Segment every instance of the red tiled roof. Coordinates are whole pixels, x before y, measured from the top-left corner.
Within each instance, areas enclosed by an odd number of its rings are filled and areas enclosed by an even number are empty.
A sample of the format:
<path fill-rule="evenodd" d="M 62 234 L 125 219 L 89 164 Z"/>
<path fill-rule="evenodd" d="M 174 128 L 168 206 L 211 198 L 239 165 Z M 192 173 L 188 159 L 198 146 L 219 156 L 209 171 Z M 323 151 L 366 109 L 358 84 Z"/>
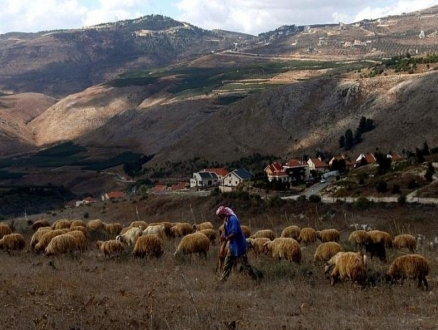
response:
<path fill-rule="evenodd" d="M 308 164 L 296 159 L 293 159 L 289 160 L 286 164 L 286 166 L 292 167 L 301 166 L 307 166 Z"/>
<path fill-rule="evenodd" d="M 329 165 L 322 161 L 318 158 L 311 158 L 311 160 L 314 164 L 316 169 L 317 168 L 325 168 L 329 166 Z"/>
<path fill-rule="evenodd" d="M 157 192 L 164 192 L 162 191 L 166 190 L 167 186 L 165 185 L 159 185 L 161 184 L 157 185 L 154 187 L 154 190 Z"/>
<path fill-rule="evenodd" d="M 174 191 L 181 190 L 186 188 L 187 184 L 186 182 L 179 182 L 178 184 L 172 185 L 171 190 Z"/>
<path fill-rule="evenodd" d="M 117 191 L 113 191 L 108 193 L 107 194 L 108 198 L 111 199 L 121 198 L 125 197 L 125 193 L 123 192 Z"/>
<path fill-rule="evenodd" d="M 212 172 L 216 173 L 217 177 L 218 176 L 224 177 L 230 172 L 224 168 L 207 168 L 202 171 L 207 172 Z"/>
<path fill-rule="evenodd" d="M 92 203 L 96 202 L 96 201 L 93 197 L 89 196 L 83 199 L 84 202 Z"/>

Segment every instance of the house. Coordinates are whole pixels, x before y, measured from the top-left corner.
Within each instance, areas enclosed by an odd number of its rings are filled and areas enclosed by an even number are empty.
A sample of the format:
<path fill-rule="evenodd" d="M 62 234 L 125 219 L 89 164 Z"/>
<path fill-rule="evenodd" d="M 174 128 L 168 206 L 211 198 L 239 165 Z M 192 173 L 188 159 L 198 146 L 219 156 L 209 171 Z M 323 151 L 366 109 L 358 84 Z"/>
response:
<path fill-rule="evenodd" d="M 166 185 L 160 184 L 158 184 L 152 188 L 152 192 L 157 194 L 164 193 L 168 190 L 169 187 Z"/>
<path fill-rule="evenodd" d="M 191 188 L 196 187 L 208 187 L 217 186 L 220 182 L 216 173 L 215 172 L 211 172 L 199 171 L 201 172 L 193 173 L 193 177 L 190 181 L 190 186 Z"/>
<path fill-rule="evenodd" d="M 118 191 L 111 191 L 113 192 L 106 193 L 101 196 L 101 198 L 103 201 L 108 200 L 115 200 L 124 198 L 126 195 L 126 193 Z"/>
<path fill-rule="evenodd" d="M 187 189 L 187 183 L 185 182 L 180 182 L 177 184 L 172 185 L 170 189 L 172 190 L 170 191 L 178 191 Z"/>
<path fill-rule="evenodd" d="M 219 181 L 220 181 L 230 172 L 227 169 L 223 168 L 207 168 L 202 170 L 202 172 L 205 172 L 216 173 L 217 176 Z"/>
<path fill-rule="evenodd" d="M 83 204 L 89 204 L 96 203 L 96 201 L 93 197 L 89 196 L 87 197 L 82 200 Z"/>
<path fill-rule="evenodd" d="M 343 156 L 339 155 L 340 156 L 335 156 L 330 159 L 329 164 L 330 169 L 333 169 L 333 167 L 336 167 L 336 163 L 338 163 L 338 165 L 341 161 L 345 162 L 345 169 L 350 169 L 354 168 L 355 163 L 352 162 L 347 158 Z M 340 168 L 336 168 L 334 169 L 339 170 L 342 172 L 342 169 Z"/>
<path fill-rule="evenodd" d="M 307 162 L 307 163 L 309 166 L 309 170 L 312 171 L 312 170 L 316 171 L 325 172 L 329 171 L 329 164 L 328 164 L 324 162 L 319 158 L 309 158 Z"/>
<path fill-rule="evenodd" d="M 286 172 L 289 177 L 291 182 L 298 181 L 303 181 L 307 180 L 310 176 L 310 168 L 307 162 L 300 160 L 296 159 L 292 159 L 288 161 L 284 167 L 285 172 Z"/>
<path fill-rule="evenodd" d="M 354 167 L 356 168 L 364 165 L 373 164 L 376 162 L 376 158 L 372 154 L 368 153 L 366 154 L 361 154 L 357 157 Z"/>
<path fill-rule="evenodd" d="M 283 165 L 277 162 L 274 162 L 266 166 L 264 170 L 268 178 L 269 182 L 276 180 L 276 181 L 287 182 L 289 181 L 289 176 L 285 171 Z"/>
<path fill-rule="evenodd" d="M 243 168 L 239 168 L 234 170 L 225 176 L 225 177 L 222 181 L 222 186 L 221 184 L 220 188 L 222 192 L 227 191 L 231 191 L 235 189 L 238 185 L 245 181 L 247 181 L 251 179 L 252 178 L 252 174 L 250 172 Z"/>

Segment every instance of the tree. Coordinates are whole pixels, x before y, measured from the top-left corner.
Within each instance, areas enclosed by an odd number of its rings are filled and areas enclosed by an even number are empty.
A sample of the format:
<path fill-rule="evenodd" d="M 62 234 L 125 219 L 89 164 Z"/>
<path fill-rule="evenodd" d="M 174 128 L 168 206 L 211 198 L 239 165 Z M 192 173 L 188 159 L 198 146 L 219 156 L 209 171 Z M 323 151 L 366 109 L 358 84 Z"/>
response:
<path fill-rule="evenodd" d="M 349 150 L 353 147 L 354 143 L 354 139 L 352 130 L 351 129 L 347 129 L 345 133 L 345 144 L 344 148 L 345 150 Z"/>
<path fill-rule="evenodd" d="M 358 143 L 362 142 L 362 134 L 360 130 L 358 129 L 357 129 L 354 136 L 354 143 L 356 144 L 360 144 Z"/>
<path fill-rule="evenodd" d="M 435 172 L 435 170 L 432 164 L 430 163 L 429 163 L 425 174 L 424 176 L 426 180 L 426 181 L 431 182 L 433 180 L 433 176 Z"/>
<path fill-rule="evenodd" d="M 383 174 L 387 172 L 391 167 L 391 165 L 392 161 L 390 157 L 387 157 L 384 153 L 383 155 L 380 151 L 376 151 L 374 154 L 374 155 L 379 166 L 378 171 L 379 174 Z"/>
<path fill-rule="evenodd" d="M 344 148 L 345 146 L 345 136 L 341 136 L 339 139 L 339 146 L 340 148 Z"/>
<path fill-rule="evenodd" d="M 429 147 L 427 143 L 427 141 L 424 141 L 423 147 L 422 151 L 423 155 L 430 155 L 430 152 Z"/>

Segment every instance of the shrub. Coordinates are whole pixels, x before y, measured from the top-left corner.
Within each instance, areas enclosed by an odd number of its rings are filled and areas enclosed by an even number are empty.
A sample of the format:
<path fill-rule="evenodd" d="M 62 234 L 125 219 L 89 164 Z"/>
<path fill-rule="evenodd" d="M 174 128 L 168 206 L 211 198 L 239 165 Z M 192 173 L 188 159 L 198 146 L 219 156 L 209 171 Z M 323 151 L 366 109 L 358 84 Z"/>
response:
<path fill-rule="evenodd" d="M 309 201 L 312 203 L 317 203 L 321 202 L 321 197 L 318 195 L 312 194 L 314 195 L 309 196 Z"/>
<path fill-rule="evenodd" d="M 355 208 L 363 210 L 369 208 L 371 206 L 371 202 L 365 197 L 359 197 L 354 203 L 353 205 Z"/>
<path fill-rule="evenodd" d="M 400 195 L 397 200 L 398 204 L 403 205 L 406 203 L 406 196 L 404 195 Z"/>

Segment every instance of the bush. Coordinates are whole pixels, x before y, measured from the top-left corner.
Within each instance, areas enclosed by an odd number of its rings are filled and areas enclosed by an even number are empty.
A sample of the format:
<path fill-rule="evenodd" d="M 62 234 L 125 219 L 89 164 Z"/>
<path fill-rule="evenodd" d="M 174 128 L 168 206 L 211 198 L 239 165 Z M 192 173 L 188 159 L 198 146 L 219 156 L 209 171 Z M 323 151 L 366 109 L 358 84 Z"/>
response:
<path fill-rule="evenodd" d="M 407 199 L 405 195 L 400 195 L 397 200 L 398 204 L 403 205 L 406 203 L 406 199 Z"/>
<path fill-rule="evenodd" d="M 369 208 L 371 206 L 371 202 L 365 197 L 360 197 L 354 202 L 353 206 L 357 209 L 359 209 L 363 210 Z"/>
<path fill-rule="evenodd" d="M 321 197 L 318 195 L 313 195 L 309 196 L 309 201 L 312 203 L 317 203 L 321 202 Z"/>

